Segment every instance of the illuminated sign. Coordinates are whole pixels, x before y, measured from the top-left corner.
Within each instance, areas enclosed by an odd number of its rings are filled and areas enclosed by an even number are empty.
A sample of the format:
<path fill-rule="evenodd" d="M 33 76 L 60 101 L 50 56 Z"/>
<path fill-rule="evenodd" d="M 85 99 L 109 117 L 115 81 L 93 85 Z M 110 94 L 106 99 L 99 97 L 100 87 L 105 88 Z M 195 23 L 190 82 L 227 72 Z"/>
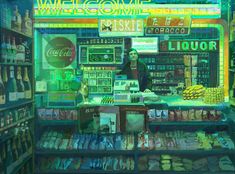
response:
<path fill-rule="evenodd" d="M 145 32 L 146 35 L 158 35 L 162 34 L 175 35 L 189 34 L 189 31 L 191 22 L 191 18 L 188 16 L 152 16 L 147 19 L 147 24 Z"/>
<path fill-rule="evenodd" d="M 160 51 L 165 52 L 165 51 L 170 52 L 185 52 L 183 51 L 192 52 L 197 52 L 208 51 L 212 52 L 215 51 L 219 51 L 219 41 L 217 40 L 190 40 L 182 41 L 170 40 L 168 41 L 162 41 L 160 44 Z"/>
<path fill-rule="evenodd" d="M 99 22 L 99 34 L 101 37 L 106 36 L 104 37 L 122 36 L 143 36 L 144 32 L 144 23 L 143 19 L 100 19 Z"/>
<path fill-rule="evenodd" d="M 176 15 L 191 15 L 195 17 L 201 17 L 220 18 L 221 14 L 221 3 L 215 4 L 157 4 L 151 0 L 128 0 L 130 1 L 122 0 L 84 0 L 82 4 L 80 0 L 35 0 L 34 6 L 35 18 L 59 18 L 57 17 L 65 18 L 88 17 L 99 18 L 103 16 L 131 16 L 135 15 L 139 16 L 160 15 L 165 15 L 169 14 Z"/>
<path fill-rule="evenodd" d="M 158 53 L 159 49 L 158 51 L 158 38 L 156 37 L 134 37 L 136 38 L 132 38 L 132 47 L 136 49 L 138 52 L 139 53 L 146 54 L 144 53 L 148 54 L 150 53 L 154 54 Z"/>
<path fill-rule="evenodd" d="M 43 59 L 43 68 L 46 69 L 69 68 L 74 68 L 76 65 L 76 35 L 70 34 L 61 35 L 55 34 L 44 34 L 42 40 L 42 45 Z"/>

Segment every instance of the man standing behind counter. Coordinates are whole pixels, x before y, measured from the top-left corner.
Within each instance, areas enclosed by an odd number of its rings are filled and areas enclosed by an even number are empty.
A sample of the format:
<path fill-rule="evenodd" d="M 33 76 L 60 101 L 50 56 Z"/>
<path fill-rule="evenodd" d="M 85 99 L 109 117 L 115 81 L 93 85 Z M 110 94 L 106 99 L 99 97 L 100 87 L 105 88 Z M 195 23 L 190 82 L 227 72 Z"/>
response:
<path fill-rule="evenodd" d="M 117 74 L 123 75 L 127 75 L 127 79 L 134 79 L 138 80 L 140 89 L 140 91 L 145 92 L 150 92 L 150 90 L 152 86 L 152 81 L 146 65 L 142 62 L 137 59 L 139 58 L 137 50 L 133 48 L 131 48 L 128 53 L 129 57 L 129 59 L 127 63 L 124 66 L 120 73 Z"/>

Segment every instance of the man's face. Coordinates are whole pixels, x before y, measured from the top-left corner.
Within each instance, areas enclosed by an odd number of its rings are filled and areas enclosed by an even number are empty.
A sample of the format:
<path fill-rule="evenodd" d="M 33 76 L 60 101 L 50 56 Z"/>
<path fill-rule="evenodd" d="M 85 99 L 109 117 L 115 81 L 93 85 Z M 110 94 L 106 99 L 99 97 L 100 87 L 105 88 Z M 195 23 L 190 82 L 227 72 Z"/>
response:
<path fill-rule="evenodd" d="M 129 52 L 129 57 L 130 61 L 136 61 L 138 59 L 138 55 L 137 51 L 133 50 L 134 51 Z"/>

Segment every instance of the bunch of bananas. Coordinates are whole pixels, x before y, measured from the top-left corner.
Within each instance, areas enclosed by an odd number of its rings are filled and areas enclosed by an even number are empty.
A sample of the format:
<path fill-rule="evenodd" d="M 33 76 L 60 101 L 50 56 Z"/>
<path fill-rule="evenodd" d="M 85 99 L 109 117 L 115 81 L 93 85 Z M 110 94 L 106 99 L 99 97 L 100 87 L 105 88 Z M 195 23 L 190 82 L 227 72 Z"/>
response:
<path fill-rule="evenodd" d="M 193 85 L 195 86 L 190 86 L 186 88 L 183 92 L 183 96 L 184 100 L 188 100 L 197 99 L 204 96 L 205 88 L 201 85 Z"/>

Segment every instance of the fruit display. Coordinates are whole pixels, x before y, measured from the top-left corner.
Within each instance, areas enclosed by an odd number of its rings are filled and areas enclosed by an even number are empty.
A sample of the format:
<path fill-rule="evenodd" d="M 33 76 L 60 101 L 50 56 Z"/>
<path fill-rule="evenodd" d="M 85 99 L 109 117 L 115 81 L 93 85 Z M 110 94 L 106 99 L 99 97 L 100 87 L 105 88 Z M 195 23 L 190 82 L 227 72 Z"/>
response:
<path fill-rule="evenodd" d="M 200 98 L 204 96 L 205 88 L 201 85 L 193 85 L 195 86 L 190 86 L 186 88 L 183 92 L 183 99 L 186 100 L 191 100 Z"/>
<path fill-rule="evenodd" d="M 220 87 L 216 88 L 206 88 L 204 98 L 204 102 L 208 104 L 215 104 L 219 103 L 224 102 L 224 89 L 223 87 Z"/>

